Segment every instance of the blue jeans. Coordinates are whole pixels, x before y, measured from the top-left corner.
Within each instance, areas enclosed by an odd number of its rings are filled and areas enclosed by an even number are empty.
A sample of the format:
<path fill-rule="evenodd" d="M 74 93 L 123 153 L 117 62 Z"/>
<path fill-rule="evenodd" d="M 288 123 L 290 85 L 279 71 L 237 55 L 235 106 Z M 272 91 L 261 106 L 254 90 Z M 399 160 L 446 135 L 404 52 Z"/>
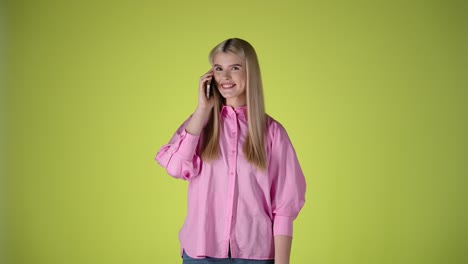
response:
<path fill-rule="evenodd" d="M 229 253 L 229 258 L 216 258 L 208 257 L 201 259 L 196 259 L 192 258 L 185 253 L 185 251 L 183 251 L 183 263 L 181 264 L 208 264 L 212 263 L 221 264 L 274 264 L 274 260 L 263 260 L 243 259 L 239 259 L 231 258 Z"/>

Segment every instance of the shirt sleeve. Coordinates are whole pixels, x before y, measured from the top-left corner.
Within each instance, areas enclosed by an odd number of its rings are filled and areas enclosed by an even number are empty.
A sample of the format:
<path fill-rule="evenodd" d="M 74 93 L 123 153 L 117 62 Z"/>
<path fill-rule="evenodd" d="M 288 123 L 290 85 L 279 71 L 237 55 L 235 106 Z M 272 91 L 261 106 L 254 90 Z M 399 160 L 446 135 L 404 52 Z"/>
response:
<path fill-rule="evenodd" d="M 193 177 L 199 175 L 201 166 L 201 159 L 199 153 L 199 149 L 200 135 L 193 135 L 187 132 L 185 128 L 192 116 L 190 116 L 177 130 L 169 141 L 169 143 L 162 146 L 154 158 L 161 166 L 165 168 L 168 174 L 173 177 L 185 180 L 189 180 Z"/>
<path fill-rule="evenodd" d="M 273 226 L 273 235 L 286 235 L 292 237 L 293 231 L 293 222 L 297 217 L 305 202 L 305 198 L 306 184 L 305 179 L 293 146 L 284 127 L 278 123 L 273 135 L 269 165 L 269 174 L 272 180 L 271 191 L 272 206 Z"/>

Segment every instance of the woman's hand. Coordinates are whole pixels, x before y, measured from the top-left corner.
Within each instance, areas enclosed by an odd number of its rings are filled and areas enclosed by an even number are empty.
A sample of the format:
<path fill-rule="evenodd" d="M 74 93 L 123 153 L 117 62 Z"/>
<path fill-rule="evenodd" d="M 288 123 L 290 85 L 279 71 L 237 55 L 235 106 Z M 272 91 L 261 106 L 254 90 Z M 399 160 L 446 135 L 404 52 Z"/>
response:
<path fill-rule="evenodd" d="M 281 235 L 276 235 L 275 237 L 274 235 L 275 256 L 275 264 L 289 264 L 290 258 L 291 248 L 292 242 L 292 238 L 291 236 Z"/>
<path fill-rule="evenodd" d="M 212 95 L 209 100 L 208 98 L 207 100 L 206 93 L 206 88 L 208 84 L 210 84 L 214 74 L 212 69 L 209 70 L 209 71 L 200 77 L 199 86 L 199 95 L 198 108 L 205 111 L 209 111 L 213 108 L 214 104 L 214 100 Z M 215 87 L 210 87 L 210 89 L 215 89 Z"/>
<path fill-rule="evenodd" d="M 206 97 L 206 85 L 210 83 L 213 76 L 213 72 L 211 69 L 207 73 L 200 77 L 199 86 L 199 96 L 198 94 L 199 99 L 197 107 L 185 129 L 189 133 L 193 135 L 200 135 L 203 128 L 203 124 L 205 123 L 209 116 L 211 110 L 214 106 L 214 100 L 212 95 L 209 100 Z M 215 87 L 211 87 L 211 89 L 215 89 Z"/>

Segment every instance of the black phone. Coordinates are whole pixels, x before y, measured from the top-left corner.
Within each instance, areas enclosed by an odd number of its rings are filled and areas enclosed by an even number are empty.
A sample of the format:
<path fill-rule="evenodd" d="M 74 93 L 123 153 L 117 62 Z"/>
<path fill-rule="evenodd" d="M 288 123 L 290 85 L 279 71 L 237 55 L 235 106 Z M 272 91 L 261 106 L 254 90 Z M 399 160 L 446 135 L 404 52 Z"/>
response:
<path fill-rule="evenodd" d="M 213 94 L 213 90 L 216 89 L 215 79 L 213 77 L 210 82 L 207 84 L 206 89 L 206 95 L 207 99 L 211 99 L 210 98 Z"/>

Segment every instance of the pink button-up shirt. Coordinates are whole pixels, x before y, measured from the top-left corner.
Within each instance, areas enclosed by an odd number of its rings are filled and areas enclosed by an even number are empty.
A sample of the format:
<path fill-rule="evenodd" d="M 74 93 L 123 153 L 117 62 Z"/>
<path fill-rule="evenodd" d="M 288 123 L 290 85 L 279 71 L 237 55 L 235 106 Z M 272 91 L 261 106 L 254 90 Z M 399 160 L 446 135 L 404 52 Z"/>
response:
<path fill-rule="evenodd" d="M 293 221 L 305 203 L 306 182 L 294 149 L 285 129 L 280 123 L 267 115 L 267 151 L 268 169 L 262 172 L 246 160 L 242 149 L 248 130 L 246 107 L 223 106 L 220 118 L 220 157 L 212 162 L 202 162 L 200 150 L 200 136 L 188 133 L 184 130 L 191 116 L 181 125 L 169 142 L 160 149 L 155 158 L 160 165 L 164 167 L 169 175 L 188 181 L 188 209 L 185 221 L 179 233 L 181 256 L 183 249 L 192 258 L 202 258 L 206 256 L 217 258 L 227 258 L 229 246 L 232 258 L 259 259 L 274 259 L 274 236 L 281 235 L 292 236 Z"/>

